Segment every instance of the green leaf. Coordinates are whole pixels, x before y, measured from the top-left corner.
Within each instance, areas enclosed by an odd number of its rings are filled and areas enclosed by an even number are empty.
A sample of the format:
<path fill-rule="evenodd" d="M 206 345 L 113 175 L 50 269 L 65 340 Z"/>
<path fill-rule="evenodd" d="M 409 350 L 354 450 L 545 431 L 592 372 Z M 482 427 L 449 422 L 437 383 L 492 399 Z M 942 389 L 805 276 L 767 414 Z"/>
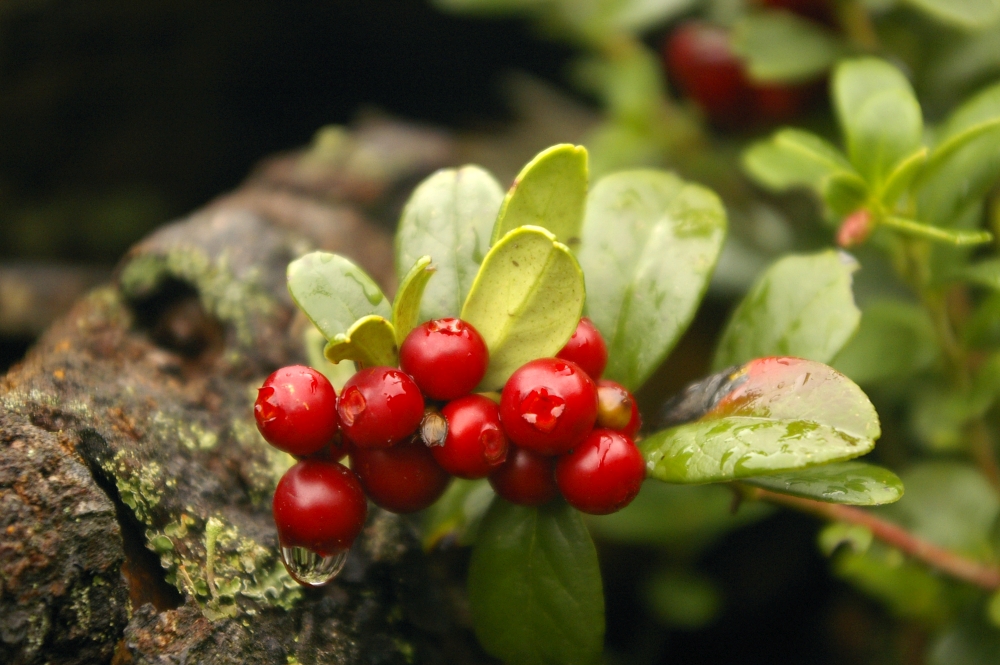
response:
<path fill-rule="evenodd" d="M 797 129 L 786 128 L 778 131 L 769 139 L 757 142 L 744 152 L 742 159 L 745 170 L 760 184 L 773 190 L 779 191 L 798 186 L 809 187 L 821 194 L 827 180 L 836 175 L 853 175 L 864 184 L 863 180 L 856 173 L 847 158 L 835 147 L 816 135 Z"/>
<path fill-rule="evenodd" d="M 371 315 L 387 318 L 391 316 L 390 305 L 377 284 L 361 269 L 344 257 L 324 252 L 312 252 L 290 263 L 287 270 L 288 288 L 294 301 L 329 341 L 345 333 L 361 318 Z"/>
<path fill-rule="evenodd" d="M 690 630 L 709 624 L 717 615 L 722 604 L 719 591 L 712 579 L 689 571 L 661 568 L 643 585 L 645 600 L 654 615 L 665 625 Z"/>
<path fill-rule="evenodd" d="M 392 306 L 392 321 L 395 332 L 397 345 L 401 345 L 410 331 L 420 323 L 420 310 L 422 297 L 429 280 L 435 272 L 435 268 L 431 266 L 431 256 L 423 256 L 415 262 L 401 282 Z"/>
<path fill-rule="evenodd" d="M 619 30 L 634 33 L 644 32 L 648 29 L 662 24 L 671 18 L 687 10 L 692 6 L 696 4 L 697 0 L 613 0 L 605 4 L 611 5 L 611 13 L 607 20 Z M 571 7 L 578 6 L 577 0 L 568 0 Z"/>
<path fill-rule="evenodd" d="M 897 68 L 873 57 L 842 61 L 836 68 L 832 83 L 833 96 L 840 125 L 846 139 L 850 161 L 872 186 L 879 187 L 896 166 L 921 147 L 923 127 L 921 110 L 909 82 Z"/>
<path fill-rule="evenodd" d="M 1000 290 L 1000 258 L 993 258 L 991 259 L 986 259 L 965 267 L 958 272 L 957 276 L 967 282 L 995 290 Z"/>
<path fill-rule="evenodd" d="M 327 360 L 335 364 L 345 360 L 351 360 L 365 367 L 383 366 L 396 367 L 398 363 L 398 348 L 392 323 L 380 316 L 367 316 L 360 319 L 344 333 L 336 336 L 325 346 L 324 355 Z"/>
<path fill-rule="evenodd" d="M 822 198 L 830 212 L 836 217 L 844 217 L 866 206 L 869 199 L 869 192 L 868 185 L 859 175 L 853 173 L 838 173 L 827 179 L 822 189 Z"/>
<path fill-rule="evenodd" d="M 814 22 L 784 11 L 763 11 L 748 14 L 735 24 L 732 35 L 732 47 L 745 61 L 751 78 L 759 82 L 798 82 L 814 79 L 824 73 L 844 51 L 843 45 L 837 37 Z"/>
<path fill-rule="evenodd" d="M 1000 0 L 905 0 L 911 5 L 926 12 L 939 20 L 966 28 L 979 29 L 1000 19 Z"/>
<path fill-rule="evenodd" d="M 852 274 L 859 265 L 845 253 L 829 250 L 817 254 L 786 257 L 773 264 L 757 281 L 733 314 L 722 334 L 713 364 L 714 369 L 721 369 L 756 358 L 773 355 L 788 355 L 828 363 L 853 335 L 862 317 L 854 302 L 852 290 Z"/>
<path fill-rule="evenodd" d="M 476 634 L 485 650 L 505 662 L 521 665 L 585 665 L 598 663 L 602 652 L 604 629 L 604 606 L 601 577 L 595 548 L 579 513 L 560 500 L 538 508 L 519 507 L 498 499 L 494 503 L 481 524 L 470 562 L 468 592 Z"/>
<path fill-rule="evenodd" d="M 887 469 L 856 461 L 849 461 L 820 466 L 787 473 L 749 478 L 744 481 L 748 484 L 785 494 L 833 503 L 871 506 L 892 503 L 899 500 L 903 494 L 903 484 L 897 476 Z"/>
<path fill-rule="evenodd" d="M 862 386 L 883 381 L 905 379 L 930 366 L 936 359 L 939 351 L 932 321 L 923 307 L 896 300 L 888 300 L 873 303 L 864 309 L 857 333 L 837 355 L 832 366 Z"/>
<path fill-rule="evenodd" d="M 898 217 L 885 217 L 880 220 L 881 224 L 905 235 L 944 244 L 958 246 L 985 244 L 991 242 L 993 237 L 989 231 L 974 231 L 946 229 Z"/>
<path fill-rule="evenodd" d="M 584 277 L 579 265 L 567 247 L 545 229 L 528 226 L 510 232 L 494 245 L 485 258 L 461 312 L 461 318 L 471 324 L 482 335 L 490 354 L 488 372 L 479 387 L 483 390 L 498 390 L 518 367 L 533 359 L 555 356 L 575 330 L 581 316 L 585 295 Z"/>
<path fill-rule="evenodd" d="M 349 379 L 356 373 L 356 369 L 352 363 L 333 364 L 324 356 L 324 350 L 328 342 L 316 327 L 309 326 L 305 332 L 303 341 L 306 351 L 306 359 L 309 366 L 321 372 L 331 383 L 338 395 Z"/>
<path fill-rule="evenodd" d="M 886 178 L 879 196 L 884 205 L 892 208 L 910 186 L 927 161 L 928 151 L 927 147 L 921 147 L 901 162 L 897 166 Z"/>
<path fill-rule="evenodd" d="M 511 231 L 519 227 L 528 225 L 546 228 L 562 243 L 573 246 L 578 242 L 586 198 L 588 177 L 586 148 L 567 144 L 559 144 L 546 149 L 534 157 L 519 173 L 503 201 L 493 229 L 491 242 L 495 243 Z"/>
<path fill-rule="evenodd" d="M 725 237 L 726 219 L 724 208 L 714 193 L 700 186 L 689 184 L 670 173 L 649 170 L 616 173 L 599 180 L 589 197 L 579 257 L 587 279 L 587 312 L 608 343 L 609 359 L 605 376 L 634 390 L 641 386 L 664 359 L 688 325 L 704 293 Z"/>
<path fill-rule="evenodd" d="M 461 168 L 441 170 L 426 179 L 415 189 L 403 211 L 396 237 L 396 274 L 404 275 L 423 256 L 431 256 L 436 275 L 426 286 L 420 306 L 420 321 L 458 316 L 465 298 L 471 287 L 483 258 L 488 251 L 494 221 L 503 198 L 503 189 L 488 172 L 476 166 L 466 166 Z"/>
<path fill-rule="evenodd" d="M 979 607 L 973 607 L 971 612 L 943 631 L 931 644 L 926 657 L 928 665 L 995 665 L 1000 651 L 1000 633 L 995 625 L 990 625 L 978 611 Z"/>
<path fill-rule="evenodd" d="M 428 551 L 434 548 L 446 538 L 454 537 L 457 544 L 465 546 L 473 544 L 480 522 L 496 496 L 486 479 L 470 480 L 455 478 L 443 494 L 424 514 L 422 546 Z"/>
<path fill-rule="evenodd" d="M 699 420 L 653 434 L 638 444 L 647 462 L 647 475 L 666 482 L 683 483 L 717 482 L 796 470 L 851 459 L 869 452 L 880 432 L 877 414 L 864 393 L 844 376 L 819 363 L 793 358 L 767 358 L 750 362 L 737 371 L 733 389 Z"/>

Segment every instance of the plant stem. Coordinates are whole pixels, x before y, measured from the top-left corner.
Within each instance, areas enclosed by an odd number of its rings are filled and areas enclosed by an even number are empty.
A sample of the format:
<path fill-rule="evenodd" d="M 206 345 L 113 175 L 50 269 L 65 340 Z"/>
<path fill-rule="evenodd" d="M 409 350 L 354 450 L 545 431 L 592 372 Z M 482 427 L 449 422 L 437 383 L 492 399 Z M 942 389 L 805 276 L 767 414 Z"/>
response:
<path fill-rule="evenodd" d="M 765 501 L 819 517 L 826 520 L 860 525 L 869 529 L 876 538 L 912 557 L 948 575 L 990 591 L 1000 589 L 1000 569 L 974 561 L 915 536 L 901 527 L 856 507 L 823 502 L 786 495 L 759 488 L 754 488 L 740 485 L 741 489 L 747 498 Z"/>

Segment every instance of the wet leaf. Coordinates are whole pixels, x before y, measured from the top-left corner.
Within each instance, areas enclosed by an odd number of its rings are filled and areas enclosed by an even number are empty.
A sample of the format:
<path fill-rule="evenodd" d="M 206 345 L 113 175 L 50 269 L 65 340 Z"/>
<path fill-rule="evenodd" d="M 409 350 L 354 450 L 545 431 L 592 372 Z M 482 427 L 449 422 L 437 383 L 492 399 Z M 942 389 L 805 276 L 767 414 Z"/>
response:
<path fill-rule="evenodd" d="M 604 629 L 604 601 L 596 551 L 580 514 L 560 500 L 539 508 L 520 507 L 497 499 L 480 525 L 470 564 L 468 592 L 477 638 L 488 652 L 506 662 L 522 665 L 585 665 L 598 663 L 602 652 Z"/>
<path fill-rule="evenodd" d="M 410 331 L 420 323 L 420 309 L 422 297 L 426 287 L 435 270 L 431 265 L 431 256 L 424 256 L 417 260 L 404 277 L 401 282 L 392 306 L 392 319 L 397 345 L 401 345 Z"/>
<path fill-rule="evenodd" d="M 661 363 L 688 325 L 704 293 L 720 251 L 726 228 L 726 214 L 718 198 L 710 190 L 688 183 L 667 172 L 648 170 L 617 173 L 598 181 L 589 197 L 579 257 L 587 278 L 587 312 L 608 343 L 609 359 L 605 377 L 620 382 L 631 390 L 637 389 Z"/>
<path fill-rule="evenodd" d="M 573 247 L 578 243 L 586 198 L 588 177 L 587 164 L 587 152 L 585 148 L 568 144 L 560 144 L 551 147 L 538 154 L 522 169 L 504 199 L 492 233 L 492 242 L 496 243 L 509 232 L 519 227 L 528 225 L 546 228 L 561 242 Z"/>
<path fill-rule="evenodd" d="M 362 270 L 349 260 L 341 256 L 324 252 L 312 252 L 290 263 L 287 270 L 288 288 L 292 298 L 329 341 L 345 333 L 360 319 L 366 316 L 375 315 L 387 319 L 392 315 L 389 303 L 376 283 Z"/>
<path fill-rule="evenodd" d="M 851 459 L 869 452 L 880 434 L 878 418 L 874 408 L 860 389 L 843 375 L 820 363 L 794 358 L 767 358 L 748 363 L 737 372 L 742 380 L 733 381 L 733 389 L 699 420 L 653 434 L 639 444 L 647 462 L 647 475 L 667 482 L 684 483 L 718 482 L 789 471 Z"/>
<path fill-rule="evenodd" d="M 488 253 L 462 310 L 461 317 L 480 332 L 489 349 L 490 359 L 487 373 L 480 385 L 481 390 L 498 390 L 516 369 L 532 359 L 555 356 L 575 330 L 582 311 L 585 294 L 584 278 L 579 266 L 567 247 L 557 241 L 551 233 L 538 227 L 521 227 L 507 234 Z"/>
<path fill-rule="evenodd" d="M 903 484 L 897 476 L 887 469 L 856 461 L 829 464 L 788 473 L 749 478 L 744 481 L 748 484 L 781 493 L 833 503 L 856 505 L 877 505 L 893 503 L 903 496 Z"/>
<path fill-rule="evenodd" d="M 383 366 L 396 367 L 398 363 L 398 348 L 392 324 L 381 316 L 367 316 L 360 319 L 344 333 L 336 336 L 325 346 L 324 355 L 329 362 L 338 363 L 344 360 L 351 360 L 365 367 Z"/>
<path fill-rule="evenodd" d="M 424 180 L 412 194 L 403 211 L 396 237 L 396 267 L 398 275 L 405 275 L 422 256 L 430 256 L 436 275 L 426 286 L 420 306 L 419 321 L 458 316 L 465 298 L 471 287 L 483 258 L 489 249 L 491 232 L 503 197 L 503 189 L 488 172 L 476 166 L 466 166 L 461 168 L 441 170 Z"/>

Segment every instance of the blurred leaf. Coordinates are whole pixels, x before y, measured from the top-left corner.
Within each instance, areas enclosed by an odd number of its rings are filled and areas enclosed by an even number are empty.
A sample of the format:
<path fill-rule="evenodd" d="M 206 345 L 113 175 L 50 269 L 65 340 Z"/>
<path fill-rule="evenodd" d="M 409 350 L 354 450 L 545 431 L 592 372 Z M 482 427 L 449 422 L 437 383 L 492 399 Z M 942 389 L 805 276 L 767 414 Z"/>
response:
<path fill-rule="evenodd" d="M 750 362 L 741 369 L 746 379 L 734 382 L 732 390 L 721 399 L 714 408 L 697 421 L 662 431 L 648 437 L 638 444 L 647 461 L 647 475 L 667 482 L 682 483 L 717 482 L 795 470 L 854 458 L 869 452 L 880 434 L 877 414 L 863 392 L 845 377 L 821 363 L 793 358 L 767 358 Z"/>
<path fill-rule="evenodd" d="M 459 169 L 441 170 L 426 179 L 414 190 L 403 211 L 396 237 L 396 269 L 398 275 L 405 275 L 422 256 L 430 256 L 437 275 L 426 286 L 421 303 L 419 321 L 458 316 L 484 256 L 488 252 L 493 225 L 503 197 L 503 191 L 492 175 L 477 166 L 466 166 Z"/>
<path fill-rule="evenodd" d="M 420 323 L 419 311 L 423 294 L 427 284 L 434 272 L 434 268 L 430 266 L 431 262 L 431 256 L 424 256 L 417 260 L 402 279 L 392 306 L 392 321 L 396 337 L 396 345 L 401 345 L 410 331 Z"/>
<path fill-rule="evenodd" d="M 559 144 L 546 149 L 534 157 L 519 173 L 503 201 L 492 232 L 492 242 L 496 243 L 512 230 L 528 225 L 545 228 L 553 234 L 559 242 L 572 246 L 579 242 L 587 194 L 588 175 L 587 166 L 587 152 L 585 148 L 568 144 Z"/>
<path fill-rule="evenodd" d="M 927 660 L 928 665 L 995 665 L 1000 651 L 1000 633 L 995 626 L 990 626 L 978 612 L 968 612 L 964 617 L 944 630 L 931 645 L 928 651 Z"/>
<path fill-rule="evenodd" d="M 938 356 L 939 350 L 932 322 L 925 308 L 899 300 L 883 300 L 868 305 L 863 311 L 857 333 L 836 356 L 832 366 L 862 386 L 892 379 L 896 380 L 908 377 L 930 366 Z"/>
<path fill-rule="evenodd" d="M 821 193 L 828 179 L 836 175 L 853 176 L 861 183 L 861 188 L 865 189 L 865 184 L 848 160 L 837 148 L 816 135 L 798 129 L 787 128 L 777 131 L 770 139 L 757 142 L 744 152 L 742 159 L 745 170 L 763 186 L 779 191 L 798 186 L 807 187 Z"/>
<path fill-rule="evenodd" d="M 709 578 L 689 571 L 666 568 L 660 568 L 644 585 L 646 603 L 658 619 L 667 626 L 691 630 L 707 625 L 717 616 L 721 603 L 720 593 L 714 582 Z"/>
<path fill-rule="evenodd" d="M 538 508 L 515 506 L 498 499 L 493 504 L 480 526 L 470 563 L 468 593 L 477 637 L 486 651 L 507 662 L 528 665 L 586 665 L 599 662 L 603 647 L 604 625 L 604 601 L 596 551 L 579 512 L 559 500 Z"/>
<path fill-rule="evenodd" d="M 831 556 L 839 549 L 844 546 L 848 546 L 854 553 L 863 554 L 869 549 L 873 541 L 872 532 L 864 526 L 839 522 L 834 522 L 823 528 L 818 537 L 818 544 L 822 552 L 827 556 Z"/>
<path fill-rule="evenodd" d="M 959 272 L 957 276 L 970 283 L 986 287 L 991 289 L 1000 291 L 1000 258 L 992 258 L 983 260 L 971 265 L 966 266 Z"/>
<path fill-rule="evenodd" d="M 665 92 L 661 66 L 656 54 L 645 48 L 636 48 L 630 50 L 622 56 L 612 60 L 597 56 L 583 59 L 578 64 L 574 73 L 578 82 L 601 98 L 609 115 L 619 120 L 645 126 L 654 121 L 660 111 Z"/>
<path fill-rule="evenodd" d="M 1000 293 L 990 293 L 975 309 L 967 322 L 963 331 L 964 342 L 975 348 L 988 348 L 1000 346 Z"/>
<path fill-rule="evenodd" d="M 885 217 L 880 220 L 880 224 L 904 235 L 949 245 L 959 246 L 985 244 L 991 242 L 993 237 L 991 233 L 986 231 L 974 231 L 945 229 L 915 221 L 897 217 Z"/>
<path fill-rule="evenodd" d="M 309 326 L 304 335 L 304 344 L 306 351 L 306 359 L 309 366 L 321 372 L 330 381 L 338 395 L 346 383 L 356 372 L 355 366 L 350 362 L 335 364 L 326 359 L 324 352 L 327 341 L 317 328 Z"/>
<path fill-rule="evenodd" d="M 485 258 L 459 317 L 469 323 L 481 334 L 488 347 L 490 355 L 487 373 L 480 385 L 483 390 L 498 390 L 513 372 L 526 362 L 538 358 L 555 356 L 575 330 L 580 318 L 585 298 L 585 287 L 583 273 L 570 251 L 547 230 L 528 226 L 511 231 L 493 246 Z"/>
<path fill-rule="evenodd" d="M 751 78 L 759 82 L 798 82 L 814 79 L 822 75 L 845 50 L 836 36 L 813 21 L 801 18 L 790 12 L 780 11 L 761 11 L 746 15 L 734 25 L 732 36 L 732 49 L 745 60 Z"/>
<path fill-rule="evenodd" d="M 365 367 L 385 366 L 394 367 L 398 365 L 398 348 L 394 329 L 391 323 L 381 316 L 367 316 L 358 320 L 344 333 L 337 335 L 331 339 L 324 350 L 324 356 L 331 362 L 337 364 L 344 360 L 354 361 Z"/>
<path fill-rule="evenodd" d="M 757 358 L 774 355 L 787 355 L 828 363 L 847 342 L 857 328 L 862 314 L 855 305 L 851 289 L 852 273 L 859 267 L 855 260 L 842 252 L 829 250 L 816 254 L 785 257 L 772 265 L 757 281 L 732 315 L 721 336 L 712 366 L 718 370 Z"/>
<path fill-rule="evenodd" d="M 608 7 L 606 21 L 619 30 L 629 32 L 643 32 L 648 29 L 660 25 L 697 4 L 700 0 L 603 0 L 602 4 Z M 580 0 L 563 0 L 570 8 L 577 4 Z"/>
<path fill-rule="evenodd" d="M 903 496 L 903 484 L 897 476 L 887 469 L 861 462 L 851 461 L 830 464 L 782 474 L 746 478 L 745 483 L 781 493 L 833 503 L 870 506 L 893 503 Z"/>
<path fill-rule="evenodd" d="M 458 545 L 468 546 L 474 543 L 479 524 L 496 496 L 486 479 L 470 480 L 455 478 L 441 497 L 429 508 L 424 512 L 422 541 L 424 549 L 429 551 L 447 538 L 454 537 Z"/>
<path fill-rule="evenodd" d="M 910 186 L 927 161 L 929 150 L 925 147 L 921 147 L 912 154 L 900 162 L 897 166 L 887 177 L 880 194 L 881 202 L 891 209 Z"/>
<path fill-rule="evenodd" d="M 1000 19 L 1000 0 L 905 0 L 911 5 L 926 12 L 935 18 L 964 28 L 979 29 Z"/>
<path fill-rule="evenodd" d="M 371 314 L 388 319 L 391 315 L 390 304 L 376 283 L 361 269 L 344 257 L 324 252 L 312 252 L 290 263 L 287 270 L 288 288 L 292 298 L 319 330 L 331 341 L 339 335 L 345 335 L 358 320 Z"/>
<path fill-rule="evenodd" d="M 609 175 L 597 183 L 589 196 L 579 257 L 587 279 L 587 312 L 608 343 L 609 360 L 605 376 L 634 390 L 640 387 L 667 355 L 689 323 L 705 291 L 724 238 L 726 226 L 725 212 L 717 196 L 705 188 L 686 183 L 672 174 L 659 171 L 631 171 Z"/>
<path fill-rule="evenodd" d="M 869 197 L 868 185 L 860 176 L 853 173 L 838 173 L 827 179 L 822 189 L 822 198 L 834 217 L 844 217 L 867 205 Z"/>
<path fill-rule="evenodd" d="M 898 69 L 884 61 L 873 58 L 859 58 L 842 61 L 835 70 L 832 83 L 832 90 L 838 118 L 844 136 L 851 162 L 873 187 L 879 188 L 896 166 L 921 147 L 923 127 L 921 110 L 909 82 Z"/>
<path fill-rule="evenodd" d="M 431 0 L 440 10 L 458 13 L 465 13 L 489 15 L 500 15 L 516 13 L 540 8 L 550 4 L 553 0 Z"/>

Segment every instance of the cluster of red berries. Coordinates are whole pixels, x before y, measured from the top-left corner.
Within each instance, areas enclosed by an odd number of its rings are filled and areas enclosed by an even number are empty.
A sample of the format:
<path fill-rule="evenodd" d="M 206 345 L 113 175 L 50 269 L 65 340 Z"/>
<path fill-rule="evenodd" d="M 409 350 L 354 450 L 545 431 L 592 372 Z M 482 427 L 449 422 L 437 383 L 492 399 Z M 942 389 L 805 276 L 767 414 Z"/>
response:
<path fill-rule="evenodd" d="M 259 430 L 269 443 L 301 460 L 285 473 L 274 492 L 273 511 L 282 547 L 303 547 L 324 557 L 344 553 L 363 528 L 367 512 L 366 496 L 385 510 L 404 514 L 428 507 L 444 492 L 451 476 L 469 479 L 487 478 L 497 493 L 512 503 L 534 506 L 546 503 L 561 493 L 570 504 L 586 513 L 607 514 L 625 507 L 637 494 L 645 475 L 645 464 L 633 440 L 641 424 L 634 397 L 620 384 L 599 379 L 607 362 L 607 347 L 593 324 L 585 317 L 558 357 L 533 360 L 514 372 L 499 394 L 472 393 L 485 375 L 489 361 L 487 347 L 479 333 L 468 323 L 454 318 L 429 321 L 412 330 L 400 347 L 400 368 L 374 367 L 360 370 L 345 384 L 339 397 L 323 374 L 304 365 L 283 368 L 271 374 L 260 389 L 254 411 Z M 346 455 L 350 457 L 350 469 L 338 462 Z"/>

